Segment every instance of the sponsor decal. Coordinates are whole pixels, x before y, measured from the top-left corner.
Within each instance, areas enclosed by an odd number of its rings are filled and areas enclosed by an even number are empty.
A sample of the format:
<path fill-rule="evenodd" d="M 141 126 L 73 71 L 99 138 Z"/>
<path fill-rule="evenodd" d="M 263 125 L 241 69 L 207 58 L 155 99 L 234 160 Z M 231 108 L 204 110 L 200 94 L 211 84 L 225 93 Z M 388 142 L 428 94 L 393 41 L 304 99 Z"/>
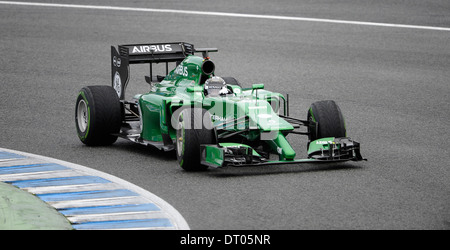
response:
<path fill-rule="evenodd" d="M 206 86 L 205 85 L 205 89 L 222 89 L 223 87 L 223 85 L 217 86 L 219 85 L 215 85 L 211 84 Z"/>
<path fill-rule="evenodd" d="M 277 147 L 277 153 L 281 155 L 283 153 L 283 149 L 279 147 Z"/>
<path fill-rule="evenodd" d="M 185 77 L 189 76 L 188 75 L 188 71 L 187 66 L 184 66 L 180 65 L 176 67 L 175 72 L 176 74 L 181 75 Z"/>
<path fill-rule="evenodd" d="M 316 141 L 316 144 L 322 145 L 323 144 L 335 144 L 335 142 L 331 141 Z"/>
<path fill-rule="evenodd" d="M 221 117 L 217 115 L 211 115 L 212 119 L 216 121 L 226 121 L 226 118 L 225 117 Z"/>
<path fill-rule="evenodd" d="M 135 54 L 152 53 L 169 52 L 173 51 L 172 46 L 169 44 L 165 44 L 167 45 L 147 45 L 133 46 L 130 54 Z"/>
<path fill-rule="evenodd" d="M 120 67 L 121 65 L 121 58 L 117 58 L 115 55 L 113 58 L 113 65 L 116 67 Z"/>
<path fill-rule="evenodd" d="M 121 78 L 120 75 L 118 71 L 117 70 L 114 76 L 113 85 L 113 87 L 116 91 L 120 99 L 121 96 L 122 88 Z"/>

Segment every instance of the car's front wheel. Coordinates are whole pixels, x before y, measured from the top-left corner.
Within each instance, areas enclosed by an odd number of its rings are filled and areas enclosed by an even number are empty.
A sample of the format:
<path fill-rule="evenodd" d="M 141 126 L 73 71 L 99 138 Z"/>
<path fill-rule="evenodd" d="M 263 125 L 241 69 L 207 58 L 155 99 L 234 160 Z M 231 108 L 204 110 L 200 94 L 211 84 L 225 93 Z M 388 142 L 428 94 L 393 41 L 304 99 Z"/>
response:
<path fill-rule="evenodd" d="M 331 137 L 346 137 L 346 128 L 344 118 L 342 114 L 341 110 L 337 104 L 332 100 L 322 101 L 314 102 L 310 107 L 308 111 L 307 117 L 308 121 L 312 122 L 317 123 L 318 127 L 309 127 L 309 142 L 322 138 Z"/>
<path fill-rule="evenodd" d="M 206 170 L 208 166 L 201 165 L 200 158 L 200 144 L 213 144 L 217 142 L 209 113 L 205 109 L 199 108 L 185 108 L 180 112 L 177 120 L 176 137 L 176 141 L 175 145 L 177 157 L 180 166 L 187 171 L 199 171 Z"/>

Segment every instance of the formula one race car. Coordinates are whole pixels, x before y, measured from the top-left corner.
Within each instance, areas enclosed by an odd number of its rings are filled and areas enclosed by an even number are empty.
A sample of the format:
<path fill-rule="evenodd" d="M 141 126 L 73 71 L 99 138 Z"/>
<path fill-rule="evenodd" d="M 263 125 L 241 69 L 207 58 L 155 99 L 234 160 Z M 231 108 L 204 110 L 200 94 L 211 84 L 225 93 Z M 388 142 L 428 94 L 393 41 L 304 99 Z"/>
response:
<path fill-rule="evenodd" d="M 251 88 L 244 88 L 234 77 L 219 77 L 214 74 L 215 65 L 209 58 L 209 52 L 218 52 L 215 48 L 197 49 L 191 44 L 182 42 L 170 43 L 119 45 L 117 49 L 111 46 L 112 86 L 88 86 L 81 89 L 76 102 L 75 121 L 79 138 L 84 144 L 92 146 L 113 144 L 119 137 L 141 144 L 153 146 L 164 151 L 175 150 L 180 167 L 188 171 L 204 170 L 209 167 L 238 166 L 251 166 L 298 163 L 309 163 L 365 160 L 360 155 L 360 144 L 347 137 L 345 123 L 340 108 L 331 100 L 314 102 L 308 110 L 306 120 L 289 117 L 289 98 L 279 93 L 271 92 L 264 89 L 264 84 L 253 84 Z M 130 64 L 150 64 L 150 75 L 144 77 L 150 88 L 148 93 L 135 95 L 131 100 L 125 100 L 125 91 L 129 82 Z M 296 159 L 296 153 L 285 137 L 289 134 L 308 135 L 307 159 Z M 165 63 L 166 72 L 165 76 L 153 75 L 153 64 Z M 175 68 L 169 72 L 169 63 L 176 63 Z M 200 52 L 202 56 L 193 55 Z"/>

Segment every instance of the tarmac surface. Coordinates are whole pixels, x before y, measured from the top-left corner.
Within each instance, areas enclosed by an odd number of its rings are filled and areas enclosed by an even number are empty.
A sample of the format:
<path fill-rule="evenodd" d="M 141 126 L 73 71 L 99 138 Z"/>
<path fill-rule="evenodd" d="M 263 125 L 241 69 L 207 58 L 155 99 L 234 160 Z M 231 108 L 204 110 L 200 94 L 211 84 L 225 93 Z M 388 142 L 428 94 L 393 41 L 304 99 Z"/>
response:
<path fill-rule="evenodd" d="M 10 5 L 1 3 L 0 8 L 0 65 L 1 85 L 0 100 L 1 130 L 0 147 L 51 157 L 78 164 L 119 177 L 159 196 L 178 210 L 192 229 L 450 229 L 450 174 L 449 163 L 450 99 L 450 31 L 440 30 L 323 22 L 189 14 Z M 259 168 L 227 168 L 189 174 L 178 167 L 174 152 L 165 153 L 121 140 L 110 147 L 85 147 L 77 138 L 74 123 L 75 96 L 84 85 L 110 85 L 110 46 L 120 44 L 189 41 L 197 47 L 217 47 L 220 52 L 211 55 L 218 76 L 234 76 L 246 86 L 256 83 L 264 83 L 266 89 L 290 94 L 292 116 L 304 119 L 311 102 L 333 98 L 341 108 L 345 117 L 349 136 L 361 143 L 362 154 L 369 162 L 328 165 L 271 166 Z M 95 5 L 255 14 L 439 27 L 450 28 L 450 2 L 441 0 L 423 1 L 360 1 L 352 0 L 330 1 L 200 1 L 112 1 L 100 0 Z M 128 92 L 130 96 L 148 91 L 144 78 L 149 68 L 138 66 L 132 70 Z M 300 156 L 306 155 L 306 138 L 290 135 L 289 139 Z M 54 3 L 92 5 L 90 1 L 46 1 Z"/>

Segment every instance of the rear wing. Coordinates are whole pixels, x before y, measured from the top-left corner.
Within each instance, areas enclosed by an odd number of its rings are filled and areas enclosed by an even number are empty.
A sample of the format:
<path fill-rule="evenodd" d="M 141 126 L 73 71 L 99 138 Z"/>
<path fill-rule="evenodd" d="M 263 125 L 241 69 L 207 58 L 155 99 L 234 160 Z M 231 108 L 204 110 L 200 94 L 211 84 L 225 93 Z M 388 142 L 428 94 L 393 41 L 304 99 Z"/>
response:
<path fill-rule="evenodd" d="M 118 45 L 117 49 L 113 46 L 111 46 L 111 73 L 112 85 L 115 89 L 120 99 L 124 99 L 124 93 L 129 80 L 129 64 L 139 64 L 150 63 L 150 76 L 145 78 L 148 83 L 153 81 L 152 63 L 166 63 L 166 76 L 169 72 L 168 64 L 174 61 L 177 65 L 189 55 L 192 55 L 196 52 L 202 52 L 204 58 L 208 58 L 208 52 L 217 52 L 218 50 L 214 48 L 200 49 L 195 50 L 193 44 L 182 42 L 176 42 L 172 43 L 158 43 L 136 44 Z"/>
<path fill-rule="evenodd" d="M 173 62 L 182 61 L 188 55 L 194 54 L 194 46 L 188 43 L 184 43 L 169 43 L 147 44 L 142 44 L 120 45 L 118 47 L 119 54 L 124 57 L 128 58 L 130 64 L 145 63 Z"/>

